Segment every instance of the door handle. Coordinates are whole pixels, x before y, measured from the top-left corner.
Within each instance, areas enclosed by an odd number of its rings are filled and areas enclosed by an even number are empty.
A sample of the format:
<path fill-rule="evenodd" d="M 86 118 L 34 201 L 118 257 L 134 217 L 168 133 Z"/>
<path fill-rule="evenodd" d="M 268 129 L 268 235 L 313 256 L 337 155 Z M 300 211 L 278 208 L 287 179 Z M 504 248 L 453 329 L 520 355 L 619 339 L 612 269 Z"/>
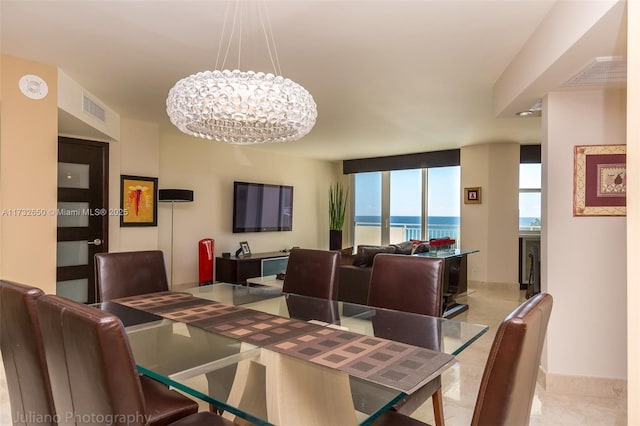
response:
<path fill-rule="evenodd" d="M 102 245 L 102 240 L 98 238 L 97 238 L 92 241 L 88 241 L 89 246 L 90 245 L 94 245 L 98 246 Z"/>

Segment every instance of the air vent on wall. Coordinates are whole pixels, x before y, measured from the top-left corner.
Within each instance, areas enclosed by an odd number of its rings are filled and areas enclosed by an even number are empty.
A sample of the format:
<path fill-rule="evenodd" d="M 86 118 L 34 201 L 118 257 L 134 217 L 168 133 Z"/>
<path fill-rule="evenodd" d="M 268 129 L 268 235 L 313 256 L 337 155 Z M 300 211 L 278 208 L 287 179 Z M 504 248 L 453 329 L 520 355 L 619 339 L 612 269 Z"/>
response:
<path fill-rule="evenodd" d="M 102 122 L 106 122 L 106 113 L 104 108 L 99 105 L 93 100 L 84 93 L 83 94 L 83 111 L 91 115 Z"/>
<path fill-rule="evenodd" d="M 625 57 L 598 57 L 576 75 L 563 84 L 563 87 L 601 86 L 606 85 L 622 85 L 626 84 L 627 72 L 627 63 Z"/>

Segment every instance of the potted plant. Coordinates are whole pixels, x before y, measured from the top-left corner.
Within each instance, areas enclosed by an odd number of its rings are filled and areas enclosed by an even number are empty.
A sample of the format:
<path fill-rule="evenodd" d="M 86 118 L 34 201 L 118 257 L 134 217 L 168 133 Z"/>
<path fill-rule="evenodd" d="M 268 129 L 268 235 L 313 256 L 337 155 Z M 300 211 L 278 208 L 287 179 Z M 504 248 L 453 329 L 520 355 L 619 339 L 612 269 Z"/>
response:
<path fill-rule="evenodd" d="M 348 189 L 345 189 L 340 182 L 336 182 L 335 185 L 331 185 L 329 189 L 329 203 L 330 237 L 329 250 L 338 250 L 342 248 L 342 233 L 345 217 L 348 193 Z"/>

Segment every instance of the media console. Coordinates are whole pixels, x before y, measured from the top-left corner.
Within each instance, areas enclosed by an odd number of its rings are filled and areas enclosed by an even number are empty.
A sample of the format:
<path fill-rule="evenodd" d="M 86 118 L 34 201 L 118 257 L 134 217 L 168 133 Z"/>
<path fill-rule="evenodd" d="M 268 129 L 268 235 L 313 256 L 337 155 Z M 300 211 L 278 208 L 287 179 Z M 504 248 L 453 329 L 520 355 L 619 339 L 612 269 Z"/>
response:
<path fill-rule="evenodd" d="M 288 260 L 289 252 L 280 252 L 259 253 L 255 253 L 249 256 L 216 257 L 215 267 L 216 273 L 215 277 L 217 281 L 236 284 L 246 284 L 247 279 L 267 275 L 275 275 L 279 270 L 272 269 L 274 266 L 278 267 L 286 267 L 286 260 Z"/>

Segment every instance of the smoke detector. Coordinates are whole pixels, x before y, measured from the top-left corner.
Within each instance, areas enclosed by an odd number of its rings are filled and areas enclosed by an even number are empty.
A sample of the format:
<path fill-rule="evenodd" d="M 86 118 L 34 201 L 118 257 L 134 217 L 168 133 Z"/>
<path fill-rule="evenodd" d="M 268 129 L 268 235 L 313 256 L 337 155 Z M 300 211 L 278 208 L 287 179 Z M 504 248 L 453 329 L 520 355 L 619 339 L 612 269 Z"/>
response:
<path fill-rule="evenodd" d="M 23 94 L 27 97 L 31 99 L 38 100 L 42 99 L 46 97 L 48 93 L 48 86 L 46 82 L 40 77 L 36 75 L 28 74 L 21 77 L 19 81 L 19 88 Z"/>

